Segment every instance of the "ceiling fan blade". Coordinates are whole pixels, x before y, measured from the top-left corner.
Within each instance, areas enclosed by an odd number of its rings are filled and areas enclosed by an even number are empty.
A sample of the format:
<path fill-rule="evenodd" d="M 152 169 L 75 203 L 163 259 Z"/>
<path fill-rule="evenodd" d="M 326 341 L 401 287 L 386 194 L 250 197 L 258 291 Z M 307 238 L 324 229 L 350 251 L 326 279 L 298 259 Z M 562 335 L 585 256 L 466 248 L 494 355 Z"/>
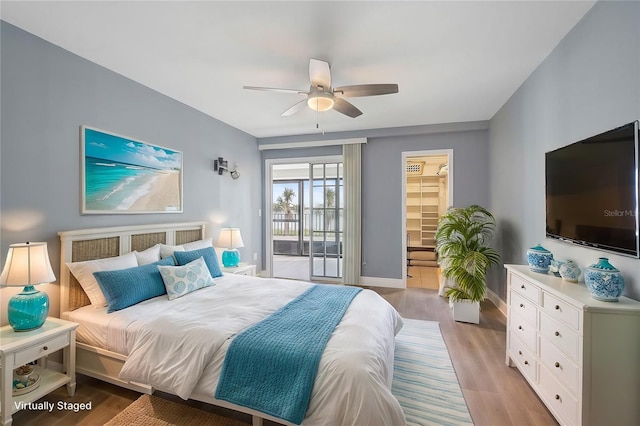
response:
<path fill-rule="evenodd" d="M 344 86 L 336 88 L 333 91 L 335 95 L 347 97 L 355 97 L 372 96 L 390 94 L 398 93 L 398 84 L 364 84 L 362 85 L 356 85 Z"/>
<path fill-rule="evenodd" d="M 273 88 L 267 87 L 247 86 L 243 86 L 243 89 L 253 90 L 264 91 L 279 92 L 283 93 L 304 94 L 308 94 L 308 92 L 306 91 L 294 89 Z"/>
<path fill-rule="evenodd" d="M 294 114 L 300 111 L 306 107 L 307 105 L 307 99 L 305 99 L 295 104 L 290 108 L 281 114 L 281 116 L 289 116 Z"/>
<path fill-rule="evenodd" d="M 362 115 L 362 111 L 361 111 L 352 104 L 344 99 L 340 98 L 334 98 L 334 102 L 333 109 L 352 118 L 358 117 L 358 116 Z"/>
<path fill-rule="evenodd" d="M 310 59 L 309 68 L 309 73 L 310 81 L 312 86 L 317 86 L 319 85 L 328 90 L 331 86 L 331 78 L 330 67 L 328 63 L 324 61 L 315 59 Z"/>

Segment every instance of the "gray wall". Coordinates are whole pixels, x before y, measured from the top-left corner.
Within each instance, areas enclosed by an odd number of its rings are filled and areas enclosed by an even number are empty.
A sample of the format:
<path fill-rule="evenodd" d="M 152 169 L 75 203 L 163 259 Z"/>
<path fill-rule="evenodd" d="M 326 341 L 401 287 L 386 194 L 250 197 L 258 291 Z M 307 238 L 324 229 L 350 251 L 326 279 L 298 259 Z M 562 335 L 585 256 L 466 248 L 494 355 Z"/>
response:
<path fill-rule="evenodd" d="M 491 207 L 497 215 L 498 222 L 497 245 L 503 256 L 504 263 L 526 263 L 526 249 L 539 243 L 553 252 L 556 258 L 575 260 L 582 269 L 594 263 L 599 256 L 609 257 L 611 263 L 624 273 L 626 285 L 625 295 L 640 300 L 640 260 L 567 244 L 545 238 L 544 152 L 549 151 L 640 118 L 640 2 L 599 1 L 585 16 L 492 119 L 490 123 Z M 494 278 L 488 285 L 506 301 L 505 273 L 493 270 Z"/>
<path fill-rule="evenodd" d="M 0 259 L 3 266 L 9 244 L 27 241 L 47 241 L 55 274 L 59 277 L 59 246 L 58 231 L 109 226 L 195 221 L 208 221 L 210 235 L 216 237 L 220 225 L 240 226 L 246 247 L 240 250 L 243 260 L 253 262 L 253 253 L 261 254 L 261 224 L 258 215 L 262 194 L 260 156 L 255 138 L 148 88 L 86 60 L 2 21 L 1 26 L 1 117 L 0 176 L 1 236 Z M 180 214 L 126 215 L 80 215 L 80 154 L 79 127 L 84 124 L 150 143 L 183 151 L 183 200 L 184 212 Z M 219 176 L 213 172 L 212 160 L 220 156 L 238 164 L 241 176 L 237 181 L 227 175 Z M 40 286 L 50 295 L 52 315 L 58 313 L 58 284 Z M 17 289 L 3 289 L 0 294 L 4 300 Z M 6 323 L 6 313 L 3 307 L 1 322 Z"/>
<path fill-rule="evenodd" d="M 304 142 L 309 140 L 360 138 L 365 137 L 369 140 L 362 150 L 362 252 L 363 259 L 362 275 L 368 277 L 401 279 L 404 266 L 402 262 L 403 247 L 402 242 L 402 153 L 408 151 L 453 149 L 454 206 L 466 206 L 472 204 L 489 205 L 488 137 L 487 122 L 479 122 L 387 129 L 380 129 L 326 134 L 321 138 L 317 135 L 306 135 L 278 138 L 258 139 L 259 144 Z M 263 158 L 286 158 L 300 156 L 306 152 L 310 155 L 333 155 L 340 152 L 333 147 L 312 150 L 283 150 L 263 151 Z"/>

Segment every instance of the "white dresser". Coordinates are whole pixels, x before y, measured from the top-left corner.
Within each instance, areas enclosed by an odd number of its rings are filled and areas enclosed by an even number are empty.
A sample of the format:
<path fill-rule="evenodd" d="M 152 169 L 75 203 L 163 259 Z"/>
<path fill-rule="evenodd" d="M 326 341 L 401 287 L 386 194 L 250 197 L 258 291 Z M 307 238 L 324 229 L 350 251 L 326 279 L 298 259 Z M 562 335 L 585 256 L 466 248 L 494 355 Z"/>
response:
<path fill-rule="evenodd" d="M 505 265 L 507 272 L 507 299 L 508 310 L 506 356 L 507 365 L 517 367 L 561 425 L 640 425 L 640 302 L 624 297 L 617 302 L 601 302 L 592 298 L 584 284 L 569 283 L 557 277 L 533 272 L 526 265 Z"/>

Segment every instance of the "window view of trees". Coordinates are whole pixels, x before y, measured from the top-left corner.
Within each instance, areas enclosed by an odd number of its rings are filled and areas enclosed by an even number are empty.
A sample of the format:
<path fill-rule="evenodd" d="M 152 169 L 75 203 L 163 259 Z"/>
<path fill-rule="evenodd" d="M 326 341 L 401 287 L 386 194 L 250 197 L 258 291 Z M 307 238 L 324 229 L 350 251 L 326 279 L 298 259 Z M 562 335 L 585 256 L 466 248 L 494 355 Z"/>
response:
<path fill-rule="evenodd" d="M 297 220 L 298 205 L 293 203 L 297 198 L 294 190 L 288 187 L 285 187 L 281 195 L 278 196 L 273 206 L 274 215 L 283 216 L 284 220 L 282 224 L 282 229 L 276 228 L 273 231 L 278 233 L 275 235 L 284 235 L 286 236 L 291 235 L 290 225 L 292 221 Z M 297 235 L 297 222 L 294 226 L 293 235 Z"/>

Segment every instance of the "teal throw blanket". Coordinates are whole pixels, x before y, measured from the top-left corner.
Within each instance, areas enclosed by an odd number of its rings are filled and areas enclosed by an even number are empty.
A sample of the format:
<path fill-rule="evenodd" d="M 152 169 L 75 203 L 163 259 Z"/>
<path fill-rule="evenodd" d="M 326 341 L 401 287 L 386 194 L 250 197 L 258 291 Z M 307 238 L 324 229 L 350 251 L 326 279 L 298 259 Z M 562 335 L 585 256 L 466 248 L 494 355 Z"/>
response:
<path fill-rule="evenodd" d="M 315 285 L 270 316 L 236 336 L 230 345 L 225 358 L 215 398 L 253 409 L 296 424 L 302 423 L 309 403 L 321 356 L 332 333 L 355 296 L 360 292 L 361 288 L 330 285 Z"/>

